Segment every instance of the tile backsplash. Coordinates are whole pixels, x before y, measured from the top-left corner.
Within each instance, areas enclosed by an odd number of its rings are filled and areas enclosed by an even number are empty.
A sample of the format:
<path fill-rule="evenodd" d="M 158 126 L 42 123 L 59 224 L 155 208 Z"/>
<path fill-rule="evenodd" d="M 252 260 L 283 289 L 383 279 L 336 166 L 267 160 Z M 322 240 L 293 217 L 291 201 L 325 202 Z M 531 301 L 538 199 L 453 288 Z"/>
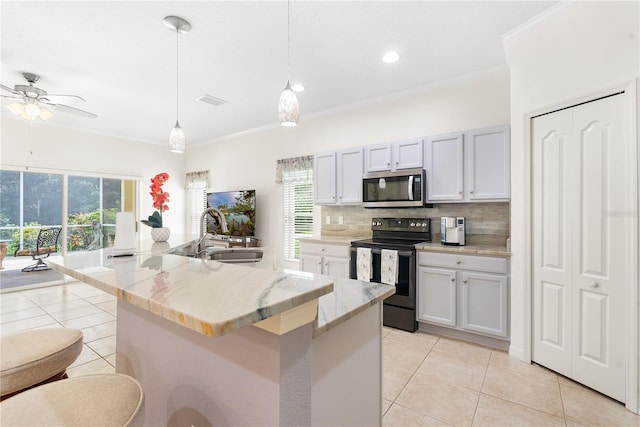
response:
<path fill-rule="evenodd" d="M 360 206 L 322 206 L 321 211 L 322 224 L 321 233 L 322 237 L 329 237 L 338 236 L 364 238 L 371 236 L 371 219 L 375 217 L 391 218 L 396 217 L 421 218 L 427 217 L 431 219 L 431 225 L 432 241 L 440 241 L 440 217 L 445 216 L 463 216 L 466 220 L 466 239 L 468 245 L 505 245 L 510 233 L 509 225 L 510 207 L 509 202 L 491 203 L 434 204 L 432 208 L 415 208 L 393 209 L 380 208 L 366 209 Z M 330 223 L 325 223 L 328 216 Z M 343 224 L 339 224 L 341 216 Z"/>

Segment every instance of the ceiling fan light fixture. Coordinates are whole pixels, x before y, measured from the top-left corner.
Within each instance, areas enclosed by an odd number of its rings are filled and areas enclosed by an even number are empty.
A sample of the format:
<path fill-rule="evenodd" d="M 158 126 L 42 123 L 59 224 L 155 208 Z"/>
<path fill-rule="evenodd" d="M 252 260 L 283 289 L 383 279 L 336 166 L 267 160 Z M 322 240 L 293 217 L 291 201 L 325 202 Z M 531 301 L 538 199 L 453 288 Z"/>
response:
<path fill-rule="evenodd" d="M 8 109 L 15 115 L 20 115 L 24 114 L 24 104 L 16 102 L 8 105 L 7 106 Z"/>
<path fill-rule="evenodd" d="M 54 115 L 48 109 L 44 108 L 40 108 L 40 113 L 39 117 L 44 121 L 45 121 L 52 117 Z"/>
<path fill-rule="evenodd" d="M 293 91 L 289 82 L 287 84 L 280 96 L 278 107 L 279 120 L 282 126 L 291 127 L 297 126 L 299 118 L 299 104 L 295 92 Z"/>
<path fill-rule="evenodd" d="M 34 103 L 26 103 L 24 107 L 24 113 L 33 118 L 39 117 L 40 115 L 40 108 Z"/>
<path fill-rule="evenodd" d="M 180 126 L 178 121 L 176 121 L 175 127 L 171 130 L 169 140 L 169 147 L 171 152 L 180 153 L 184 153 L 186 142 L 185 134 L 183 130 Z"/>

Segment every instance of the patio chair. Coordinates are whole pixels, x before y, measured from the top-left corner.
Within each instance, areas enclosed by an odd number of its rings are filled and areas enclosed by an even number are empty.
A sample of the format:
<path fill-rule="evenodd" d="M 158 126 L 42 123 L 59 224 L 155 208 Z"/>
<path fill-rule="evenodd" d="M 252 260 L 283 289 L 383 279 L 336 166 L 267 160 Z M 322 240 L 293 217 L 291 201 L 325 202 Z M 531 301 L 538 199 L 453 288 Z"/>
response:
<path fill-rule="evenodd" d="M 40 230 L 36 242 L 36 247 L 30 250 L 28 254 L 32 256 L 33 260 L 37 263 L 22 269 L 23 272 L 27 272 L 49 270 L 50 268 L 43 260 L 48 257 L 52 253 L 58 252 L 58 239 L 62 228 L 58 227 L 56 228 L 44 228 Z"/>

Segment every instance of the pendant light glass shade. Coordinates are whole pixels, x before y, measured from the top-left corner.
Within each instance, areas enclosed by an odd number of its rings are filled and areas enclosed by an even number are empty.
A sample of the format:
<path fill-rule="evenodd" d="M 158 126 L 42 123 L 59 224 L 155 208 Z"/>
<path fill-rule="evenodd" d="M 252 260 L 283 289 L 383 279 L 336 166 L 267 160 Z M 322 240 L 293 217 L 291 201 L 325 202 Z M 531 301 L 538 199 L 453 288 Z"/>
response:
<path fill-rule="evenodd" d="M 292 127 L 297 125 L 299 117 L 299 104 L 295 92 L 292 90 L 289 81 L 280 96 L 278 107 L 279 120 L 282 126 Z"/>
<path fill-rule="evenodd" d="M 176 121 L 175 127 L 171 130 L 169 138 L 169 147 L 171 152 L 179 153 L 183 153 L 186 145 L 186 140 L 184 132 L 180 126 L 178 121 Z"/>

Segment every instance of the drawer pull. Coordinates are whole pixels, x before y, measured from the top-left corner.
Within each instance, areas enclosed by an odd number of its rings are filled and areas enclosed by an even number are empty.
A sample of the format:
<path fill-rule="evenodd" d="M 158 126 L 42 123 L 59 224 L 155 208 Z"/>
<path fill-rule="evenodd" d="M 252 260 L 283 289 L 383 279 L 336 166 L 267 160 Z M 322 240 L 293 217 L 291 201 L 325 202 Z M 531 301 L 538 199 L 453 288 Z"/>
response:
<path fill-rule="evenodd" d="M 456 263 L 456 264 L 460 265 L 458 264 L 461 264 L 461 260 L 457 260 Z"/>
<path fill-rule="evenodd" d="M 591 284 L 590 282 L 590 287 L 593 288 L 597 288 L 599 285 L 599 283 L 597 282 L 592 282 Z"/>

